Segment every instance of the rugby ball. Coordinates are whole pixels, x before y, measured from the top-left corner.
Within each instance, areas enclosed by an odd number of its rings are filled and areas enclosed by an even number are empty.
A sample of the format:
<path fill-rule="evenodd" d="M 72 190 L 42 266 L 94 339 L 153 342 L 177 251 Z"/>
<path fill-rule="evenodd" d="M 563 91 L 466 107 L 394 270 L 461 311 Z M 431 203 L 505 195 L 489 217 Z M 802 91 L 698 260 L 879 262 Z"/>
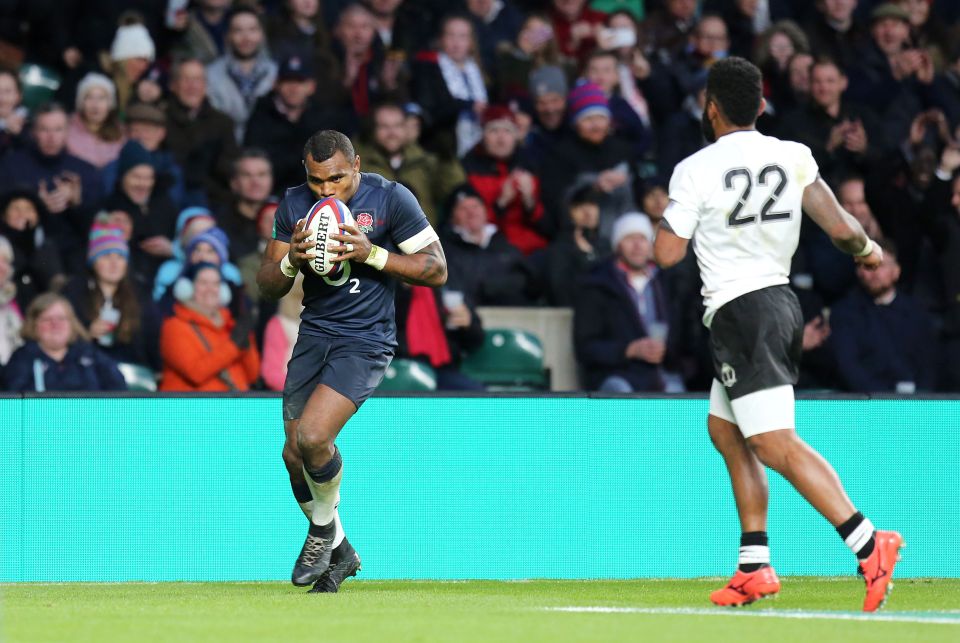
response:
<path fill-rule="evenodd" d="M 340 233 L 339 225 L 343 223 L 354 224 L 354 220 L 348 207 L 342 202 L 334 198 L 327 198 L 316 202 L 307 213 L 305 228 L 310 234 L 305 241 L 312 245 L 315 256 L 308 264 L 315 274 L 322 277 L 337 276 L 343 268 L 343 264 L 331 261 L 339 253 L 329 252 L 328 245 L 341 245 L 338 241 L 331 239 L 331 235 Z"/>

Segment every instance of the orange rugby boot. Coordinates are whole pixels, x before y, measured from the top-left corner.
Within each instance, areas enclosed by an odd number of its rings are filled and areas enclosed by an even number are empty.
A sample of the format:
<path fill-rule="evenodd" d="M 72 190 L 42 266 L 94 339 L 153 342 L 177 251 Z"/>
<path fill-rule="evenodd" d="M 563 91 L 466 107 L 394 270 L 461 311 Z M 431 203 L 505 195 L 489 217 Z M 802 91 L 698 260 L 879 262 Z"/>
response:
<path fill-rule="evenodd" d="M 898 533 L 893 531 L 875 531 L 875 549 L 868 558 L 860 562 L 860 572 L 864 578 L 866 586 L 866 594 L 862 611 L 873 612 L 882 607 L 890 591 L 893 587 L 892 578 L 895 565 L 900 558 L 899 551 L 904 545 L 903 537 Z"/>
<path fill-rule="evenodd" d="M 750 604 L 759 599 L 775 595 L 780 591 L 780 582 L 772 566 L 767 566 L 749 573 L 738 570 L 730 582 L 724 588 L 711 592 L 710 599 L 717 606 L 736 607 Z"/>

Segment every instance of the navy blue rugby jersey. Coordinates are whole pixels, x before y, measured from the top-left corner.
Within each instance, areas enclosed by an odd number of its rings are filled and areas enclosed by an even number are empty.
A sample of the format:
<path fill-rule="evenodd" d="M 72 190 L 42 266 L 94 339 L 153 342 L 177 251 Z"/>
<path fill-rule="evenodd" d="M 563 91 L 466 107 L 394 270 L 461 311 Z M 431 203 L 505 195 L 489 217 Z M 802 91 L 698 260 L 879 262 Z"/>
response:
<path fill-rule="evenodd" d="M 300 333 L 315 336 L 356 339 L 381 345 L 396 346 L 396 330 L 394 301 L 395 279 L 362 263 L 348 261 L 340 275 L 334 279 L 318 276 L 308 268 L 304 267 L 304 309 L 301 315 Z M 393 252 L 412 254 L 427 246 L 438 238 L 413 194 L 404 186 L 373 173 L 361 173 L 359 188 L 347 204 L 358 226 L 374 244 Z M 317 199 L 305 183 L 287 190 L 275 214 L 273 239 L 289 243 L 297 222 L 305 217 Z"/>

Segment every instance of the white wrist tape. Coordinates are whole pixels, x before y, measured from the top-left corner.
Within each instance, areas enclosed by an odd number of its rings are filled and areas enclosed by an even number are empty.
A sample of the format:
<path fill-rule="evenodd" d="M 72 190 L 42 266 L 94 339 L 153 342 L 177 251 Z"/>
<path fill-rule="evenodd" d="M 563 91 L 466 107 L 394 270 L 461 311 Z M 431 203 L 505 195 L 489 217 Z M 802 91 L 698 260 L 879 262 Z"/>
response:
<path fill-rule="evenodd" d="M 364 263 L 378 270 L 383 270 L 388 258 L 389 252 L 380 246 L 372 245 L 370 252 Z"/>
<path fill-rule="evenodd" d="M 873 240 L 868 238 L 867 242 L 862 250 L 853 256 L 860 257 L 864 257 L 870 255 L 874 250 L 874 244 Z"/>
<path fill-rule="evenodd" d="M 280 262 L 280 269 L 282 273 L 286 276 L 290 278 L 295 278 L 299 271 L 294 265 L 290 262 L 289 255 L 285 255 Z"/>

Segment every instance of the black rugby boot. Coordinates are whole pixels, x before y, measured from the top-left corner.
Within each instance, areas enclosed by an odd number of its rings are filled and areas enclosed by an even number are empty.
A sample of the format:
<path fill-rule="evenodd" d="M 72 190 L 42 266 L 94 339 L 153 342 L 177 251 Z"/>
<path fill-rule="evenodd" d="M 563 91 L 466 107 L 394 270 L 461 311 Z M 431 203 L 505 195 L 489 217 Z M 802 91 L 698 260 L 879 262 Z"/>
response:
<path fill-rule="evenodd" d="M 306 586 L 312 584 L 322 576 L 329 566 L 333 549 L 332 545 L 335 535 L 335 521 L 331 521 L 328 525 L 318 526 L 311 522 L 305 542 L 297 559 L 291 578 L 292 583 L 296 586 Z"/>
<path fill-rule="evenodd" d="M 329 567 L 315 583 L 308 593 L 336 593 L 345 579 L 356 575 L 361 568 L 361 559 L 345 537 L 341 544 L 333 551 Z"/>

